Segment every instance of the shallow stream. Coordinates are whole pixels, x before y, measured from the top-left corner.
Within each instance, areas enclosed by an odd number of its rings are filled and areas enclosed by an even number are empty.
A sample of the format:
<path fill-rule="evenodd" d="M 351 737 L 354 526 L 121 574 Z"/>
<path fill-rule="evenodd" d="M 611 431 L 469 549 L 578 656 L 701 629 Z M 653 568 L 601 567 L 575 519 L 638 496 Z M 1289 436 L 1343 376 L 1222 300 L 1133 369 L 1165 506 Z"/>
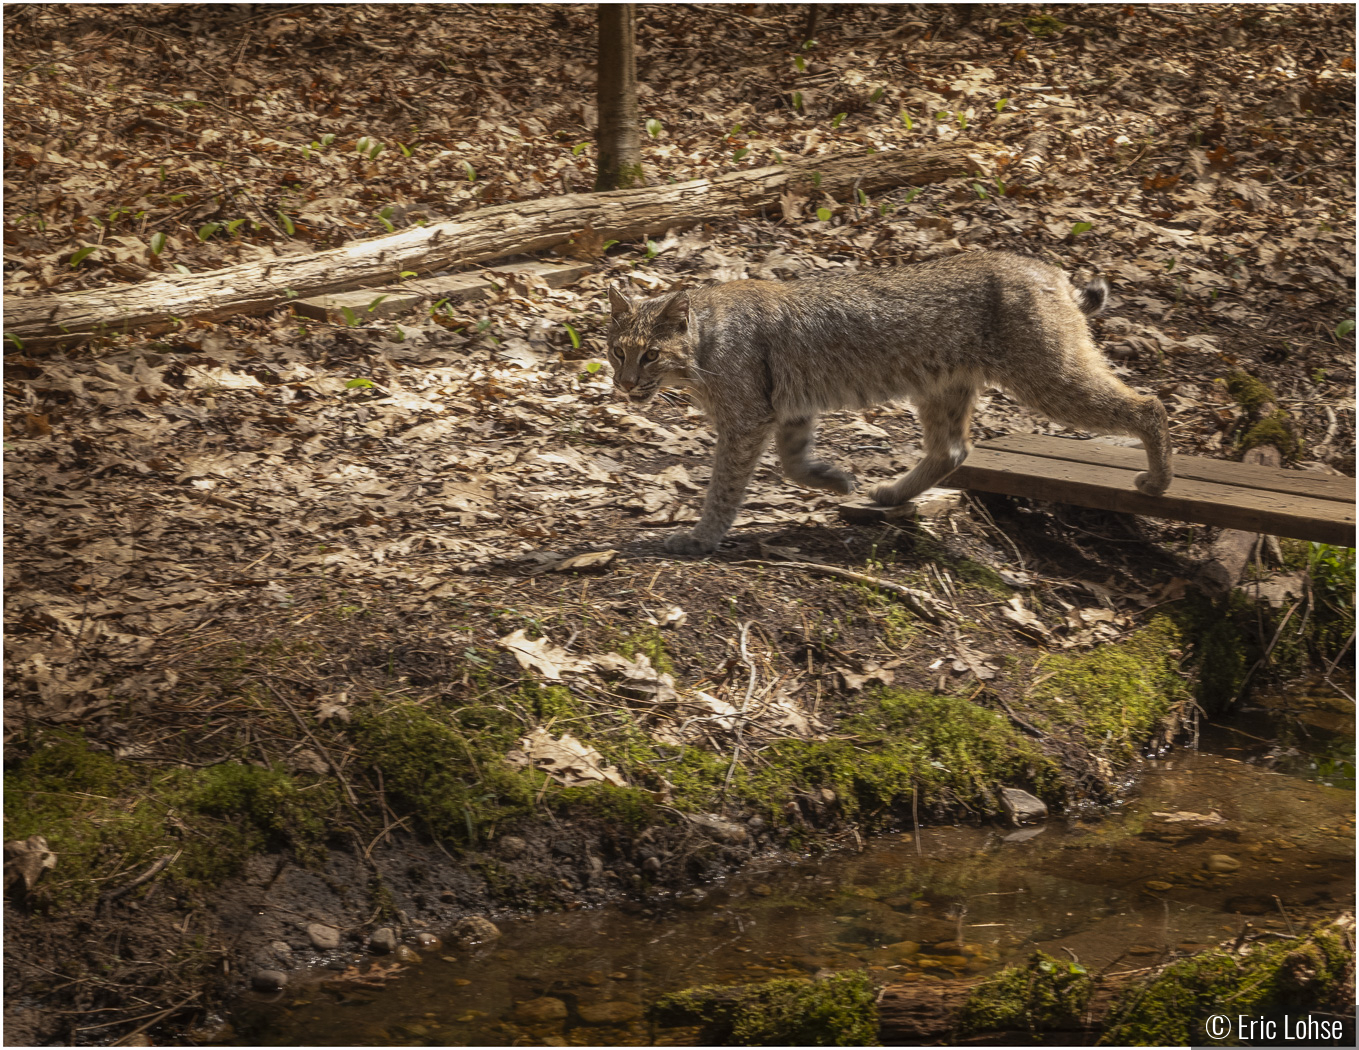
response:
<path fill-rule="evenodd" d="M 233 1018 L 238 1043 L 248 1045 L 673 1045 L 694 1041 L 693 1030 L 653 1028 L 642 1019 L 643 1006 L 661 993 L 703 983 L 739 983 L 864 967 L 883 983 L 982 973 L 1021 960 L 1037 947 L 1096 969 L 1120 960 L 1150 966 L 1173 952 L 1201 949 L 1239 932 L 1244 921 L 1283 931 L 1355 906 L 1354 705 L 1325 689 L 1297 692 L 1236 714 L 1224 727 L 1205 727 L 1198 751 L 1180 750 L 1146 763 L 1133 796 L 1108 812 L 1026 828 L 935 827 L 867 842 L 861 852 L 832 855 L 791 866 L 753 863 L 740 876 L 646 907 L 609 907 L 502 923 L 504 937 L 476 953 L 446 947 L 422 952 L 422 961 L 397 968 L 379 959 L 367 985 L 350 980 L 289 988 L 278 1001 L 242 1001 Z"/>

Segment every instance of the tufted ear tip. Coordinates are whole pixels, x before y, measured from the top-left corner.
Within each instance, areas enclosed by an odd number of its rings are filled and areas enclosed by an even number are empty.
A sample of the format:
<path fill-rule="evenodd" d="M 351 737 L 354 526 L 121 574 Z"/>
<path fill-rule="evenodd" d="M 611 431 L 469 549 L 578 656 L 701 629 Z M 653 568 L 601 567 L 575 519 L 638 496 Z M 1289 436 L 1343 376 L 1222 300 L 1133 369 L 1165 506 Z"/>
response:
<path fill-rule="evenodd" d="M 662 316 L 672 320 L 687 320 L 690 306 L 689 293 L 686 289 L 674 293 L 664 308 Z"/>
<path fill-rule="evenodd" d="M 632 302 L 627 296 L 620 285 L 615 282 L 608 285 L 608 294 L 612 313 L 616 316 L 626 315 L 632 308 Z"/>

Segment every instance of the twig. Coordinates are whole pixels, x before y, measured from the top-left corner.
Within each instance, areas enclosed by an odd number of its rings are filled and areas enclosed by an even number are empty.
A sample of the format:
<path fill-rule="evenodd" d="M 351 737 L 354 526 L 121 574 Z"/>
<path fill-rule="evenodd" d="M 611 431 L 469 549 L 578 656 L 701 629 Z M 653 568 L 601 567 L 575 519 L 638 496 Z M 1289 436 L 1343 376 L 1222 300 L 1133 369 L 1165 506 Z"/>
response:
<path fill-rule="evenodd" d="M 107 904 L 125 895 L 137 887 L 153 879 L 182 854 L 183 850 L 179 849 L 172 855 L 166 854 L 159 858 L 143 873 L 122 886 L 108 891 L 101 895 L 101 904 Z"/>
<path fill-rule="evenodd" d="M 329 766 L 343 787 L 350 803 L 357 810 L 359 806 L 357 796 L 342 772 L 338 764 L 331 756 L 328 751 L 315 737 L 307 726 L 299 713 L 287 698 L 282 695 L 267 679 L 264 684 L 277 699 L 285 706 L 309 741 L 313 744 Z"/>
<path fill-rule="evenodd" d="M 1023 571 L 1026 567 L 1023 556 L 1015 542 L 999 527 L 990 513 L 981 502 L 975 493 L 968 493 L 970 503 L 984 518 L 991 527 L 1010 547 L 1015 554 L 1019 568 Z"/>
<path fill-rule="evenodd" d="M 1261 667 L 1267 663 L 1281 635 L 1284 628 L 1300 603 L 1296 601 L 1290 608 L 1284 617 L 1263 654 L 1248 671 L 1233 702 L 1233 706 L 1243 698 L 1254 674 Z"/>
<path fill-rule="evenodd" d="M 735 742 L 731 762 L 727 771 L 720 798 L 725 801 L 730 782 L 737 764 L 743 742 L 743 731 L 746 720 L 746 711 L 754 689 L 756 678 L 756 669 L 747 652 L 747 639 L 750 623 L 740 624 L 739 648 L 741 660 L 749 668 L 749 680 L 740 711 L 735 734 Z"/>
<path fill-rule="evenodd" d="M 198 998 L 202 994 L 201 990 L 195 992 L 150 1018 L 134 1030 L 125 1034 L 110 1045 L 115 1046 L 128 1045 L 129 1040 L 143 1032 L 164 1018 Z"/>
<path fill-rule="evenodd" d="M 917 854 L 919 856 L 923 856 L 919 821 L 918 814 L 918 786 L 913 782 L 912 785 L 912 800 L 914 836 Z"/>
<path fill-rule="evenodd" d="M 1296 937 L 1297 935 L 1294 925 L 1285 909 L 1279 896 L 1276 894 L 1272 896 L 1275 901 L 1279 911 L 1286 923 L 1289 929 L 1290 935 Z"/>
<path fill-rule="evenodd" d="M 749 559 L 727 563 L 738 566 L 758 566 L 774 568 L 793 568 L 880 588 L 900 598 L 914 613 L 936 624 L 942 619 L 955 619 L 954 615 L 942 607 L 933 596 L 924 591 L 844 568 L 820 563 L 796 561 L 774 562 L 757 559 Z"/>
<path fill-rule="evenodd" d="M 1009 718 L 1018 726 L 1039 739 L 1045 739 L 1046 735 L 1021 717 L 1013 710 L 999 694 L 993 694 L 996 700 L 1004 710 Z"/>

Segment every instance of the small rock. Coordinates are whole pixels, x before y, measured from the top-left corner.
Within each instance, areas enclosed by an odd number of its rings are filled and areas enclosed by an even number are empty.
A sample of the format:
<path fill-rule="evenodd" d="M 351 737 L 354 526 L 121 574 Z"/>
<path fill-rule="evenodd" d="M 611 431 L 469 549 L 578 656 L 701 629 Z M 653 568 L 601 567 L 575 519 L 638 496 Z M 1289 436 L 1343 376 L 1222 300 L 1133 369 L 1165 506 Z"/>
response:
<path fill-rule="evenodd" d="M 644 1010 L 639 1004 L 622 1001 L 607 1001 L 587 1004 L 580 1004 L 577 1009 L 580 1018 L 584 1023 L 592 1025 L 606 1025 L 625 1024 L 640 1019 Z"/>
<path fill-rule="evenodd" d="M 773 890 L 768 884 L 758 884 L 750 888 L 751 895 L 763 897 L 767 897 L 773 894 Z"/>
<path fill-rule="evenodd" d="M 253 976 L 251 983 L 254 990 L 266 993 L 271 993 L 279 991 L 288 983 L 288 975 L 282 971 L 266 969 L 257 971 Z"/>
<path fill-rule="evenodd" d="M 1173 888 L 1173 884 L 1171 883 L 1159 880 L 1150 880 L 1143 884 L 1146 889 L 1152 892 L 1164 892 Z"/>
<path fill-rule="evenodd" d="M 766 822 L 761 816 L 756 815 L 749 818 L 746 823 L 749 828 L 757 831 L 765 826 Z"/>
<path fill-rule="evenodd" d="M 501 854 L 510 859 L 517 858 L 527 851 L 528 845 L 524 839 L 511 835 L 506 835 L 499 839 L 498 846 Z"/>
<path fill-rule="evenodd" d="M 688 814 L 688 819 L 691 823 L 708 831 L 717 841 L 730 845 L 739 845 L 748 841 L 749 834 L 746 828 L 711 814 Z"/>
<path fill-rule="evenodd" d="M 602 859 L 593 855 L 588 855 L 586 862 L 587 869 L 591 875 L 597 876 L 603 873 L 604 869 L 604 863 Z"/>
<path fill-rule="evenodd" d="M 336 928 L 323 924 L 313 923 L 306 926 L 305 931 L 313 948 L 318 951 L 329 951 L 338 948 L 340 944 L 340 933 Z"/>
<path fill-rule="evenodd" d="M 653 855 L 646 858 L 642 864 L 642 869 L 646 872 L 653 874 L 658 873 L 661 869 L 662 865 L 660 859 Z"/>
<path fill-rule="evenodd" d="M 236 1034 L 233 1025 L 229 1022 L 214 1018 L 207 1023 L 186 1033 L 193 1042 L 201 1044 L 220 1043 L 234 1038 Z"/>
<path fill-rule="evenodd" d="M 398 940 L 395 931 L 389 927 L 384 927 L 377 930 L 370 936 L 368 944 L 370 949 L 375 952 L 385 954 L 395 951 L 398 944 Z"/>
<path fill-rule="evenodd" d="M 1234 872 L 1240 869 L 1241 862 L 1226 854 L 1214 854 L 1209 857 L 1204 865 L 1207 870 L 1220 873 Z"/>
<path fill-rule="evenodd" d="M 454 929 L 454 936 L 463 947 L 490 942 L 501 938 L 501 932 L 491 921 L 481 916 L 469 916 L 459 921 Z"/>
<path fill-rule="evenodd" d="M 413 940 L 417 947 L 423 950 L 434 951 L 442 947 L 442 942 L 439 937 L 431 933 L 422 931 L 415 934 Z"/>
<path fill-rule="evenodd" d="M 1047 806 L 1041 800 L 1024 790 L 1002 786 L 1000 793 L 1002 805 L 1014 824 L 1022 824 L 1026 822 L 1046 819 L 1048 812 Z"/>
<path fill-rule="evenodd" d="M 417 951 L 405 944 L 398 944 L 394 952 L 396 959 L 402 963 L 410 965 L 418 964 L 422 961 L 421 957 Z"/>
<path fill-rule="evenodd" d="M 562 1000 L 551 997 L 541 997 L 519 1003 L 515 1006 L 513 1016 L 516 1022 L 522 1024 L 538 1024 L 566 1019 L 568 1013 L 566 1005 Z"/>

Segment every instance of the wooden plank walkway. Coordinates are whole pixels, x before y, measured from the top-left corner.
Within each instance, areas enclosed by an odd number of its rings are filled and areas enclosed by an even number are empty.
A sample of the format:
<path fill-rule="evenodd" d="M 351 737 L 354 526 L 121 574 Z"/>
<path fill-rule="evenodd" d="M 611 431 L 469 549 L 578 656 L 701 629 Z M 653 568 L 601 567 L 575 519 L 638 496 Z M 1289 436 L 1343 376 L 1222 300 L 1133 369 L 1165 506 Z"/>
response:
<path fill-rule="evenodd" d="M 1144 451 L 1095 441 L 1034 435 L 1015 435 L 978 444 L 965 462 L 943 481 L 946 486 L 992 492 L 1352 547 L 1355 543 L 1355 479 L 1181 455 L 1173 457 L 1174 481 L 1165 494 L 1153 497 L 1138 492 L 1131 482 L 1136 473 L 1147 468 Z M 855 505 L 845 517 L 863 522 L 867 508 Z M 882 518 L 890 518 L 890 509 L 878 508 Z"/>

